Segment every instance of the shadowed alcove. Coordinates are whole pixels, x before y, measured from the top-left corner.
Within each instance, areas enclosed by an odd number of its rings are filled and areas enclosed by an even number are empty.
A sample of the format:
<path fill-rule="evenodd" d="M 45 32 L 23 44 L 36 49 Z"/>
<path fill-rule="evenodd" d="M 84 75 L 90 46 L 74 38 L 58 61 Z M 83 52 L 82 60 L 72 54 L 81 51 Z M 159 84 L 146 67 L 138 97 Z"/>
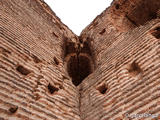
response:
<path fill-rule="evenodd" d="M 84 40 L 80 37 L 77 37 L 75 41 L 77 42 L 74 42 L 71 40 L 65 37 L 64 38 L 63 50 L 64 60 L 66 65 L 66 69 L 68 73 L 68 74 L 72 79 L 72 83 L 76 86 L 78 86 L 88 75 L 92 73 L 95 68 L 96 64 L 95 63 L 95 57 L 93 47 L 91 45 L 91 40 L 89 39 Z"/>
<path fill-rule="evenodd" d="M 72 83 L 76 86 L 78 86 L 87 76 L 93 72 L 92 62 L 91 61 L 89 57 L 90 56 L 87 56 L 82 54 L 78 56 L 77 55 L 71 56 L 68 62 L 67 63 L 67 70 L 69 75 L 72 79 Z"/>

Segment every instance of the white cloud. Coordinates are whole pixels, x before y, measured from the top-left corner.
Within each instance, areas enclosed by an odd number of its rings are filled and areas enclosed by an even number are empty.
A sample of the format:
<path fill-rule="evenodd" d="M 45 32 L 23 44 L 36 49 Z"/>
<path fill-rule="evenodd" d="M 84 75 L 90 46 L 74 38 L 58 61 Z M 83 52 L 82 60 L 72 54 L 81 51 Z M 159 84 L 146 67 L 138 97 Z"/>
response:
<path fill-rule="evenodd" d="M 61 21 L 69 27 L 75 34 L 79 35 L 83 29 L 93 21 L 97 15 L 101 14 L 110 4 L 113 1 L 111 0 L 44 0 L 51 8 L 61 20 Z"/>

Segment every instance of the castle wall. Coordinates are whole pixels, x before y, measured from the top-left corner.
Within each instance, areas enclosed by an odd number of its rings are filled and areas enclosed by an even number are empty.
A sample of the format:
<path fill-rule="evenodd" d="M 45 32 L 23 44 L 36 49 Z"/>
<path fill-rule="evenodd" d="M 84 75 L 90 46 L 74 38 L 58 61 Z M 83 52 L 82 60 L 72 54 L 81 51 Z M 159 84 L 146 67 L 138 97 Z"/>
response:
<path fill-rule="evenodd" d="M 122 120 L 134 119 L 130 115 L 144 115 L 144 113 L 153 115 L 142 119 L 150 120 L 154 117 L 158 119 L 160 112 L 160 74 L 159 46 L 160 32 L 159 7 L 160 3 L 156 0 L 145 0 L 114 0 L 111 5 L 88 26 L 84 29 L 79 37 L 69 30 L 42 0 L 1 0 L 0 3 L 0 120 L 39 120 L 43 119 L 50 120 Z"/>
<path fill-rule="evenodd" d="M 131 0 L 116 0 L 112 2 L 110 7 L 108 8 L 100 15 L 88 26 L 83 30 L 81 35 L 84 41 L 86 40 L 91 41 L 93 50 L 95 57 L 96 68 L 94 72 L 87 77 L 82 83 L 80 92 L 81 98 L 81 105 L 80 110 L 82 115 L 82 119 L 87 120 L 116 120 L 129 119 L 126 115 L 130 115 L 130 119 L 140 119 L 141 118 L 131 118 L 131 115 L 135 115 L 137 114 L 141 115 L 148 114 L 152 114 L 152 116 L 148 117 L 142 119 L 150 120 L 153 115 L 154 119 L 158 119 L 158 114 L 160 114 L 160 109 L 159 102 L 160 98 L 159 89 L 160 78 L 159 74 L 159 42 L 160 36 L 159 11 L 159 1 L 152 1 L 148 0 L 144 1 L 140 0 L 135 1 Z"/>
<path fill-rule="evenodd" d="M 78 120 L 80 119 L 79 110 L 79 93 L 77 88 L 72 84 L 71 80 L 68 76 L 63 63 L 63 49 L 64 37 L 74 41 L 76 37 L 65 25 L 63 25 L 46 4 L 39 0 L 1 0 L 0 3 L 0 119 L 3 120 L 40 120 L 44 119 L 48 120 L 52 120 L 56 119 L 61 120 L 71 120 L 75 119 Z"/>
<path fill-rule="evenodd" d="M 160 24 L 158 19 L 145 25 L 135 29 L 129 32 L 123 33 L 117 37 L 115 41 L 112 45 L 108 46 L 105 43 L 109 42 L 105 38 L 108 36 L 103 35 L 104 39 L 98 44 L 103 43 L 102 47 L 97 48 L 101 51 L 97 57 L 101 60 L 97 62 L 98 65 L 94 73 L 89 75 L 81 84 L 81 109 L 82 119 L 87 120 L 126 120 L 130 118 L 125 115 L 145 114 L 151 114 L 158 119 L 158 114 L 160 114 L 160 107 L 159 103 L 160 97 L 159 91 L 160 81 L 159 71 L 160 73 L 159 64 L 159 28 Z M 150 120 L 152 116 L 145 118 L 146 120 Z"/>

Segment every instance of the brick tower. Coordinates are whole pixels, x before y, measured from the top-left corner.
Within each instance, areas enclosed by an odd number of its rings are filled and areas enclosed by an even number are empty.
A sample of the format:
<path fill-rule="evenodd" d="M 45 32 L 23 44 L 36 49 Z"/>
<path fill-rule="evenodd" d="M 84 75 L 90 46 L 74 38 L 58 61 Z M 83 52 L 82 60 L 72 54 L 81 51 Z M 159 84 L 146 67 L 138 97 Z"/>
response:
<path fill-rule="evenodd" d="M 41 0 L 0 0 L 0 120 L 160 120 L 160 0 L 114 0 L 109 8 L 108 8 L 83 30 L 80 36 L 76 36 L 68 27 L 64 25 L 51 9 Z"/>

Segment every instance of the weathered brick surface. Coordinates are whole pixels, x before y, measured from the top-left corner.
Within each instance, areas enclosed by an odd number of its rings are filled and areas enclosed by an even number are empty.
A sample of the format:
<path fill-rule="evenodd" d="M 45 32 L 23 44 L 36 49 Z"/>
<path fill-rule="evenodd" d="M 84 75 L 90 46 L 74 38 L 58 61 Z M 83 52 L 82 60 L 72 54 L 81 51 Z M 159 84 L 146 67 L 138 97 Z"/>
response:
<path fill-rule="evenodd" d="M 145 113 L 160 114 L 160 106 L 159 104 L 160 96 L 159 92 L 160 88 L 160 77 L 158 73 L 160 72 L 159 65 L 160 65 L 159 54 L 159 40 L 152 36 L 151 31 L 155 28 L 160 25 L 158 20 L 140 28 L 135 29 L 135 30 L 125 34 L 123 34 L 119 37 L 124 39 L 118 39 L 114 44 L 109 47 L 108 46 L 99 53 L 101 57 L 99 65 L 95 71 L 86 79 L 85 79 L 81 85 L 83 90 L 81 92 L 82 102 L 81 107 L 81 111 L 83 115 L 83 119 L 90 120 L 92 119 L 97 120 L 102 120 L 115 119 L 121 116 L 123 120 L 128 118 L 123 117 L 126 113 L 131 114 Z M 96 88 L 102 84 L 106 84 L 107 90 L 106 94 L 101 94 Z M 136 69 L 133 71 L 129 70 L 135 68 L 130 68 L 134 63 L 138 64 L 139 70 Z M 149 117 L 145 119 L 150 119 Z"/>
<path fill-rule="evenodd" d="M 24 0 L 1 0 L 0 3 L 0 119 L 7 119 L 14 120 L 12 119 L 33 120 L 39 120 L 44 119 L 48 120 L 59 119 L 66 119 L 70 120 L 75 119 L 80 119 L 79 114 L 79 99 L 78 90 L 72 83 L 69 77 L 66 76 L 66 74 L 63 63 L 62 54 L 62 44 L 64 36 L 69 38 L 71 40 L 75 41 L 75 36 L 67 27 L 62 24 L 59 20 L 49 9 L 44 3 L 38 0 L 30 0 L 32 1 Z M 49 82 L 53 86 L 59 90 L 52 94 L 51 95 L 48 89 Z M 14 114 L 10 113 L 9 109 L 18 105 L 18 110 Z M 22 66 L 18 68 L 18 66 Z M 17 71 L 21 71 L 21 73 Z"/>
<path fill-rule="evenodd" d="M 88 39 L 92 41 L 94 50 L 97 67 L 93 74 L 89 75 L 81 84 L 81 109 L 82 119 L 87 120 L 102 120 L 141 119 L 141 118 L 132 118 L 126 117 L 126 114 L 132 115 L 139 114 L 152 114 L 156 118 L 148 117 L 142 117 L 147 120 L 154 119 L 158 119 L 158 114 L 160 114 L 160 104 L 159 106 L 160 96 L 159 92 L 160 90 L 160 80 L 159 71 L 160 73 L 159 65 L 160 61 L 159 56 L 159 33 L 160 21 L 158 16 L 158 12 L 160 1 L 152 1 L 148 0 L 144 1 L 140 0 L 135 1 L 127 0 L 121 0 L 117 1 L 115 0 L 112 4 L 110 8 L 107 9 L 99 16 L 83 31 L 81 35 L 84 40 Z M 148 14 L 154 15 L 157 14 L 157 17 L 151 19 Z M 101 92 L 104 86 L 106 86 L 105 93 Z M 141 17 L 138 15 L 143 15 Z M 139 8 L 143 7 L 144 9 Z"/>
<path fill-rule="evenodd" d="M 88 26 L 82 32 L 80 38 L 71 32 L 56 16 L 44 2 L 40 0 L 0 0 L 0 120 L 88 120 L 127 120 L 131 119 L 148 120 L 156 120 L 160 119 L 160 52 L 159 44 L 160 36 L 160 23 L 159 16 L 160 2 L 157 0 L 114 0 L 111 5 Z M 145 114 L 150 114 L 155 117 L 132 118 L 126 117 L 126 115 Z M 87 73 L 92 73 L 81 82 L 78 86 L 81 75 L 84 77 L 86 74 L 80 74 L 85 72 L 83 66 L 85 66 Z M 74 80 L 70 76 L 75 77 L 78 81 L 71 82 Z M 89 61 L 88 66 L 84 62 Z M 78 70 L 78 75 L 75 71 Z M 90 67 L 89 71 L 87 67 Z"/>

